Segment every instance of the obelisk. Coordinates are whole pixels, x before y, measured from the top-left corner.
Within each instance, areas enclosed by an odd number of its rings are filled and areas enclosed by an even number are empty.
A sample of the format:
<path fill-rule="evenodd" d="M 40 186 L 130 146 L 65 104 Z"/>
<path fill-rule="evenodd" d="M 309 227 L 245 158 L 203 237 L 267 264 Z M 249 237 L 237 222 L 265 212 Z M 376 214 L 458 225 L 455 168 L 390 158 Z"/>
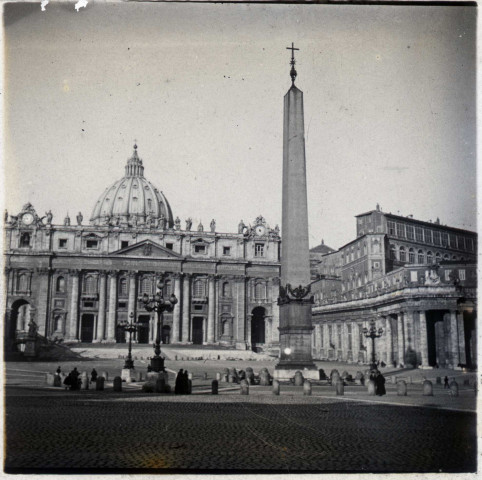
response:
<path fill-rule="evenodd" d="M 291 379 L 299 369 L 305 378 L 319 379 L 318 371 L 312 360 L 311 350 L 312 322 L 312 308 L 313 298 L 310 293 L 310 275 L 307 199 L 305 148 L 304 131 L 303 93 L 295 85 L 296 75 L 294 53 L 296 49 L 292 43 L 291 52 L 291 72 L 292 85 L 284 97 L 283 160 L 281 273 L 280 294 L 278 300 L 280 312 L 280 359 L 275 368 L 274 376 L 278 379 Z"/>

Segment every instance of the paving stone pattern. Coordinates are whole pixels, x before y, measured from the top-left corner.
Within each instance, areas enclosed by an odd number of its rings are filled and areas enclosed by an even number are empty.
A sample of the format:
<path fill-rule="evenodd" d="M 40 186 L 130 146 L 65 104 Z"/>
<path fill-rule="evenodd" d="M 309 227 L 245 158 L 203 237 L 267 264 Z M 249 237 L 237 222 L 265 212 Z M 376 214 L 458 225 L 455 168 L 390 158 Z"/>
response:
<path fill-rule="evenodd" d="M 21 392 L 19 388 L 11 387 L 6 396 L 6 451 L 5 468 L 7 472 L 45 472 L 94 470 L 99 471 L 151 472 L 158 471 L 234 471 L 393 472 L 473 472 L 476 468 L 476 419 L 475 414 L 424 408 L 337 401 L 311 397 L 280 403 L 277 397 L 255 402 L 250 398 L 232 394 L 232 402 L 216 401 L 211 397 L 196 396 L 196 401 L 181 402 L 153 395 L 138 394 L 127 399 L 125 394 L 112 394 L 102 399 L 90 393 L 50 395 Z"/>

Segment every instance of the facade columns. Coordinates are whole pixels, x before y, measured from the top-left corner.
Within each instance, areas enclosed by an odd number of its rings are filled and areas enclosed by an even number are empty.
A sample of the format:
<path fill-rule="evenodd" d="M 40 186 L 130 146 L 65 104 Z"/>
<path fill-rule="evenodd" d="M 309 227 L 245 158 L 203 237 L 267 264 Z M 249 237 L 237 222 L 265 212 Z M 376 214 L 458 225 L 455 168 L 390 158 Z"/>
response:
<path fill-rule="evenodd" d="M 246 346 L 245 328 L 246 316 L 246 278 L 243 276 L 237 276 L 236 279 L 237 288 L 236 315 L 235 340 L 236 343 Z"/>
<path fill-rule="evenodd" d="M 115 343 L 116 339 L 115 335 L 116 317 L 117 295 L 117 272 L 109 272 L 109 310 L 107 320 L 107 324 L 106 341 L 109 343 Z"/>
<path fill-rule="evenodd" d="M 77 328 L 78 326 L 78 315 L 79 293 L 79 281 L 80 271 L 69 271 L 72 282 L 71 297 L 69 327 L 69 334 L 68 336 L 69 340 L 78 340 Z"/>
<path fill-rule="evenodd" d="M 467 364 L 465 349 L 465 345 L 464 322 L 464 318 L 463 311 L 458 311 L 457 314 L 458 341 L 459 343 L 459 363 L 463 365 Z"/>
<path fill-rule="evenodd" d="M 405 337 L 403 317 L 403 313 L 399 312 L 397 315 L 397 322 L 398 344 L 398 360 L 399 366 L 405 364 Z"/>
<path fill-rule="evenodd" d="M 181 339 L 182 343 L 187 343 L 190 339 L 190 288 L 191 274 L 185 274 L 183 283 L 182 306 L 182 320 Z"/>
<path fill-rule="evenodd" d="M 386 340 L 385 338 L 386 348 L 387 360 L 386 362 L 388 366 L 392 366 L 393 364 L 393 357 L 392 336 L 392 331 L 391 320 L 390 316 L 389 316 L 385 318 L 386 322 L 386 326 L 385 330 L 386 334 Z"/>
<path fill-rule="evenodd" d="M 214 343 L 214 332 L 215 310 L 215 276 L 209 276 L 208 299 L 208 314 L 207 337 L 207 343 L 210 344 Z"/>
<path fill-rule="evenodd" d="M 355 321 L 351 323 L 352 333 L 352 359 L 354 362 L 358 362 L 359 356 L 359 346 L 360 348 L 359 332 L 358 323 Z"/>
<path fill-rule="evenodd" d="M 106 274 L 102 271 L 99 276 L 99 306 L 97 322 L 97 332 L 94 339 L 93 338 L 93 343 L 100 342 L 104 339 L 105 320 L 106 308 Z"/>
<path fill-rule="evenodd" d="M 128 321 L 130 321 L 130 313 L 134 313 L 135 316 L 136 308 L 136 279 L 137 277 L 136 272 L 129 272 L 129 280 L 128 303 Z"/>
<path fill-rule="evenodd" d="M 364 344 L 366 347 L 367 356 L 366 360 L 370 365 L 372 360 L 373 346 L 373 342 L 371 338 L 366 338 L 364 334 Z M 363 326 L 369 329 L 370 327 L 369 322 L 365 321 L 364 320 Z"/>
<path fill-rule="evenodd" d="M 179 336 L 181 325 L 180 326 L 181 312 L 181 284 L 182 278 L 180 274 L 173 274 L 174 282 L 174 294 L 178 300 L 178 303 L 174 306 L 173 313 L 173 319 L 172 338 L 171 343 L 178 343 L 180 340 Z"/>
<path fill-rule="evenodd" d="M 428 367 L 428 356 L 427 333 L 427 329 L 426 316 L 425 311 L 419 311 L 420 331 L 420 342 L 421 364 L 422 367 Z"/>
<path fill-rule="evenodd" d="M 460 363 L 459 358 L 458 330 L 457 325 L 457 311 L 451 310 L 449 314 L 450 333 L 449 334 L 450 338 L 449 345 L 449 362 L 454 369 Z"/>

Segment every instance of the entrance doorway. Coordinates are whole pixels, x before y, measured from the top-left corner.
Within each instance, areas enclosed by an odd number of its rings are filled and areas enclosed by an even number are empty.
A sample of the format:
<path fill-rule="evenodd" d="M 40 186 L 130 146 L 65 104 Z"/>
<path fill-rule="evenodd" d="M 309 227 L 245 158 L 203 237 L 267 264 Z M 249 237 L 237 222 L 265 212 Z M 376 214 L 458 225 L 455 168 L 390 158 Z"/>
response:
<path fill-rule="evenodd" d="M 139 344 L 148 344 L 149 342 L 149 328 L 150 316 L 148 315 L 140 315 L 138 318 L 137 340 Z"/>
<path fill-rule="evenodd" d="M 193 344 L 203 345 L 203 322 L 204 318 L 202 317 L 193 317 L 192 326 L 192 340 Z"/>
<path fill-rule="evenodd" d="M 467 367 L 471 369 L 476 368 L 477 364 L 477 348 L 476 315 L 475 311 L 473 312 L 468 312 L 464 311 L 463 314 L 464 336 L 465 344 L 465 358 Z"/>
<path fill-rule="evenodd" d="M 252 310 L 251 329 L 251 343 L 253 351 L 257 351 L 257 344 L 265 344 L 265 307 L 257 307 Z"/>
<path fill-rule="evenodd" d="M 94 336 L 94 314 L 83 314 L 81 322 L 81 334 L 80 336 L 81 342 L 92 343 Z"/>
<path fill-rule="evenodd" d="M 426 312 L 427 332 L 427 336 L 428 362 L 429 366 L 446 366 L 446 358 L 447 346 L 445 345 L 444 314 L 446 311 L 435 310 Z"/>

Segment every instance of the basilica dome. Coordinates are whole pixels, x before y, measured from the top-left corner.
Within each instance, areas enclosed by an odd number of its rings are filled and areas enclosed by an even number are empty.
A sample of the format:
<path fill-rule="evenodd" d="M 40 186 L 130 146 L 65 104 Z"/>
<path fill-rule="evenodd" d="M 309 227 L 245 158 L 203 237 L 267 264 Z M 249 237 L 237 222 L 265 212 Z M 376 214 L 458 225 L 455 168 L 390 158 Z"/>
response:
<path fill-rule="evenodd" d="M 145 178 L 143 163 L 137 152 L 137 145 L 134 145 L 134 151 L 131 158 L 129 158 L 125 167 L 125 176 L 111 185 L 101 194 L 94 207 L 90 220 L 91 224 L 98 225 L 114 224 L 123 225 L 135 225 L 149 223 L 159 226 L 163 222 L 165 227 L 170 229 L 174 224 L 171 208 L 163 193 Z"/>

